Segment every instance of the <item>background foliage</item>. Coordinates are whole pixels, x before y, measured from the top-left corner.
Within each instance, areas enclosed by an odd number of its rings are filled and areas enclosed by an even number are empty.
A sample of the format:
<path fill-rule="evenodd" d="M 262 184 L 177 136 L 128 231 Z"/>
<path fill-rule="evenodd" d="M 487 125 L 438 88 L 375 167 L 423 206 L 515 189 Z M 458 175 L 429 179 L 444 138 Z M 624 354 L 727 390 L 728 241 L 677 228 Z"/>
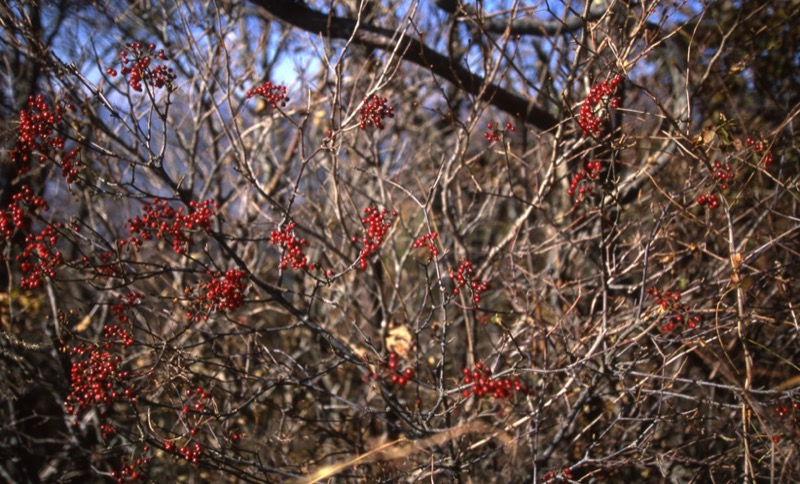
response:
<path fill-rule="evenodd" d="M 800 106 L 799 4 L 789 1 L 684 2 L 611 0 L 594 2 L 238 1 L 37 2 L 12 0 L 0 6 L 2 161 L 0 168 L 0 357 L 1 387 L 0 476 L 8 482 L 119 480 L 406 482 L 483 481 L 502 475 L 511 482 L 615 480 L 688 482 L 800 479 L 800 354 L 798 316 L 798 152 L 795 122 Z"/>

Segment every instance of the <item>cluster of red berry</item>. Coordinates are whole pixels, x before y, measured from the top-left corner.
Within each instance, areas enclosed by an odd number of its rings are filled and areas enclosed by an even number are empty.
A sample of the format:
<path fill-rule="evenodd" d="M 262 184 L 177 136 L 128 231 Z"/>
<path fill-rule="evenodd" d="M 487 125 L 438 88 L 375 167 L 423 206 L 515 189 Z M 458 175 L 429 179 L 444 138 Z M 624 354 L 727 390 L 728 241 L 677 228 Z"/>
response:
<path fill-rule="evenodd" d="M 20 125 L 15 145 L 10 154 L 11 162 L 21 175 L 30 169 L 30 162 L 37 157 L 40 163 L 53 159 L 64 149 L 65 139 L 58 132 L 67 109 L 75 110 L 73 105 L 51 107 L 40 94 L 29 98 L 27 108 L 20 111 Z M 55 247 L 58 241 L 57 226 L 47 225 L 39 234 L 27 233 L 23 252 L 16 257 L 23 274 L 20 283 L 21 289 L 35 289 L 41 287 L 44 277 L 54 278 L 56 268 L 63 263 L 62 254 Z M 29 186 L 23 184 L 12 197 L 12 201 L 0 211 L 0 233 L 4 239 L 9 240 L 17 230 L 28 231 L 30 226 L 29 216 L 33 215 L 38 211 L 47 211 L 48 205 L 42 198 L 34 194 Z M 78 176 L 75 160 L 79 150 L 73 150 L 62 156 L 62 171 L 69 184 Z"/>
<path fill-rule="evenodd" d="M 195 464 L 197 464 L 203 453 L 202 445 L 198 442 L 188 442 L 184 445 L 177 447 L 176 444 L 171 441 L 164 441 L 164 450 L 169 453 L 174 453 L 188 462 Z"/>
<path fill-rule="evenodd" d="M 59 238 L 54 225 L 48 225 L 38 234 L 31 233 L 26 236 L 24 251 L 15 258 L 20 264 L 22 275 L 19 286 L 23 289 L 36 289 L 40 287 L 45 277 L 53 279 L 57 268 L 63 264 L 62 251 L 55 249 Z"/>
<path fill-rule="evenodd" d="M 175 440 L 166 440 L 163 444 L 164 450 L 168 453 L 174 454 L 185 460 L 197 464 L 203 453 L 203 445 L 195 440 L 197 438 L 200 431 L 197 424 L 202 422 L 203 414 L 207 410 L 211 400 L 211 393 L 203 388 L 199 386 L 185 390 L 184 394 L 186 398 L 183 403 L 181 410 L 182 419 L 189 419 L 185 422 L 190 428 L 187 436 L 185 433 L 181 438 L 186 439 L 182 445 L 178 445 Z"/>
<path fill-rule="evenodd" d="M 115 252 L 111 251 L 98 251 L 93 254 L 94 258 L 89 256 L 84 256 L 74 261 L 75 267 L 82 268 L 89 268 L 97 274 L 110 277 L 119 276 L 121 273 L 121 266 L 119 261 L 116 256 Z M 125 244 L 125 239 L 118 241 L 118 245 L 121 246 Z M 77 232 L 74 227 L 71 227 Z"/>
<path fill-rule="evenodd" d="M 361 222 L 365 227 L 365 231 L 364 235 L 360 241 L 363 247 L 361 249 L 358 262 L 360 270 L 365 271 L 368 265 L 368 257 L 372 254 L 378 251 L 383 242 L 386 235 L 392 224 L 392 219 L 398 215 L 395 211 L 390 213 L 385 209 L 381 210 L 372 207 L 368 207 L 363 210 L 365 217 L 361 218 Z M 354 237 L 352 242 L 357 243 L 359 242 L 358 238 Z"/>
<path fill-rule="evenodd" d="M 711 175 L 712 180 L 719 185 L 722 190 L 727 190 L 729 187 L 729 183 L 733 180 L 734 176 L 733 170 L 729 164 L 724 164 L 718 161 L 714 163 L 714 166 Z"/>
<path fill-rule="evenodd" d="M 105 324 L 103 336 L 105 342 L 104 346 L 107 350 L 115 344 L 125 346 L 132 346 L 135 341 L 132 335 L 126 328 L 130 322 L 129 318 L 127 314 L 127 310 L 139 304 L 144 295 L 131 291 L 118 298 L 118 302 L 110 305 L 110 310 L 115 316 L 118 322 L 117 324 Z"/>
<path fill-rule="evenodd" d="M 190 213 L 184 215 L 184 207 L 180 207 L 176 210 L 169 206 L 166 200 L 161 200 L 157 198 L 153 200 L 153 205 L 146 204 L 143 208 L 144 214 L 141 218 L 138 214 L 134 219 L 128 219 L 129 231 L 132 235 L 127 242 L 138 252 L 143 242 L 148 240 L 159 239 L 171 240 L 174 252 L 184 255 L 193 243 L 193 239 L 184 232 L 200 229 L 207 232 L 211 230 L 211 219 L 216 215 L 215 210 L 219 207 L 210 199 L 200 203 L 194 201 L 190 202 Z M 120 248 L 125 245 L 125 241 L 119 241 Z"/>
<path fill-rule="evenodd" d="M 188 415 L 192 409 L 197 412 L 202 412 L 205 408 L 207 403 L 211 398 L 211 393 L 199 386 L 193 389 L 187 389 L 184 394 L 187 399 L 184 403 L 182 410 L 183 415 Z M 192 436 L 196 435 L 197 430 L 193 428 L 190 432 Z M 190 403 L 194 400 L 194 404 Z"/>
<path fill-rule="evenodd" d="M 101 423 L 99 427 L 102 434 L 102 438 L 104 442 L 108 442 L 109 438 L 116 434 L 117 429 L 114 425 L 105 423 Z"/>
<path fill-rule="evenodd" d="M 574 197 L 576 205 L 582 203 L 585 198 L 593 192 L 595 187 L 592 182 L 596 180 L 601 172 L 602 166 L 600 161 L 591 161 L 586 163 L 586 167 L 574 175 L 571 181 L 568 191 L 568 196 Z"/>
<path fill-rule="evenodd" d="M 796 401 L 791 403 L 791 407 L 788 405 L 776 405 L 774 408 L 774 412 L 782 419 L 786 418 L 791 412 L 796 413 L 800 413 L 800 402 Z"/>
<path fill-rule="evenodd" d="M 491 369 L 485 367 L 482 362 L 477 362 L 474 369 L 464 368 L 462 371 L 464 384 L 470 385 L 470 388 L 462 391 L 462 397 L 467 398 L 473 394 L 476 398 L 491 397 L 499 400 L 512 398 L 514 392 L 524 395 L 532 395 L 535 391 L 526 387 L 519 379 L 503 378 L 493 379 Z"/>
<path fill-rule="evenodd" d="M 61 174 L 65 179 L 68 185 L 72 183 L 76 180 L 78 173 L 77 168 L 79 164 L 77 159 L 80 151 L 79 149 L 73 149 L 61 157 Z"/>
<path fill-rule="evenodd" d="M 244 305 L 245 297 L 245 291 L 248 285 L 247 274 L 243 271 L 236 269 L 230 269 L 223 275 L 218 272 L 214 274 L 208 273 L 212 278 L 208 282 L 204 283 L 197 294 L 192 297 L 192 291 L 189 287 L 185 289 L 185 295 L 192 299 L 192 307 L 187 313 L 187 318 L 195 322 L 202 320 L 207 320 L 210 313 L 219 311 L 224 312 L 232 311 Z"/>
<path fill-rule="evenodd" d="M 39 163 L 56 158 L 59 152 L 64 150 L 65 138 L 57 134 L 67 109 L 75 109 L 71 104 L 66 107 L 62 105 L 50 106 L 41 94 L 29 98 L 27 108 L 20 111 L 20 125 L 15 145 L 10 154 L 10 161 L 20 174 L 26 173 L 30 168 L 31 161 L 38 158 Z M 40 233 L 26 233 L 23 252 L 16 256 L 23 274 L 20 283 L 21 289 L 35 289 L 40 287 L 45 277 L 54 278 L 55 270 L 63 264 L 62 253 L 55 248 L 58 241 L 57 231 L 58 225 L 46 225 Z M 48 204 L 31 190 L 28 185 L 23 184 L 12 196 L 9 204 L 0 210 L 0 233 L 5 240 L 10 240 L 16 231 L 28 231 L 30 227 L 30 217 L 38 211 L 48 211 Z M 76 164 L 73 160 L 77 156 L 78 150 L 73 150 L 61 157 L 65 162 L 62 171 L 70 184 L 77 175 Z"/>
<path fill-rule="evenodd" d="M 387 359 L 381 362 L 381 368 L 385 371 L 383 375 L 377 372 L 371 372 L 366 375 L 363 380 L 367 383 L 372 380 L 377 381 L 383 378 L 388 380 L 391 383 L 403 387 L 414 377 L 414 371 L 412 367 L 407 367 L 401 372 L 399 362 L 399 355 L 395 352 L 390 352 Z"/>
<path fill-rule="evenodd" d="M 120 323 L 125 324 L 129 324 L 129 318 L 126 312 L 126 310 L 138 305 L 144 297 L 143 294 L 131 291 L 122 296 L 118 296 L 118 302 L 111 304 L 110 309 Z"/>
<path fill-rule="evenodd" d="M 767 167 L 771 166 L 774 162 L 774 157 L 771 151 L 767 149 L 767 143 L 761 139 L 757 141 L 747 137 L 746 142 L 747 146 L 753 148 L 756 154 L 760 155 L 760 163 Z"/>
<path fill-rule="evenodd" d="M 501 136 L 503 133 L 500 128 L 500 125 L 489 122 L 487 125 L 487 131 L 483 135 L 486 140 L 491 143 L 500 141 Z M 505 131 L 512 132 L 516 132 L 515 126 L 508 122 L 505 127 Z"/>
<path fill-rule="evenodd" d="M 600 134 L 602 128 L 602 124 L 608 115 L 608 111 L 619 107 L 619 98 L 613 97 L 617 87 L 624 78 L 617 74 L 611 81 L 604 81 L 593 86 L 580 109 L 579 125 L 581 126 L 583 136 Z"/>
<path fill-rule="evenodd" d="M 698 204 L 702 206 L 706 206 L 710 209 L 713 210 L 719 207 L 720 203 L 719 198 L 717 194 L 712 193 L 707 195 L 705 194 L 699 195 L 696 200 Z"/>
<path fill-rule="evenodd" d="M 424 234 L 417 238 L 413 244 L 412 248 L 416 249 L 420 248 L 427 247 L 431 256 L 435 257 L 439 255 L 439 251 L 435 246 L 434 240 L 438 238 L 438 232 L 432 232 L 434 233 Z"/>
<path fill-rule="evenodd" d="M 363 131 L 368 127 L 373 125 L 379 129 L 384 129 L 383 120 L 386 118 L 394 118 L 394 105 L 387 105 L 388 100 L 385 98 L 381 98 L 374 94 L 371 98 L 364 98 L 362 105 L 359 111 L 360 119 L 360 127 Z"/>
<path fill-rule="evenodd" d="M 120 52 L 120 62 L 122 66 L 120 73 L 123 77 L 129 76 L 128 81 L 129 85 L 134 91 L 142 92 L 142 82 L 156 89 L 167 87 L 171 90 L 176 76 L 172 69 L 162 64 L 152 66 L 154 57 L 165 62 L 167 58 L 163 49 L 155 51 L 156 46 L 150 43 L 145 50 L 142 43 L 128 43 L 127 46 L 130 51 L 124 50 Z M 108 75 L 113 77 L 117 75 L 117 71 L 110 66 L 106 71 Z"/>
<path fill-rule="evenodd" d="M 108 349 L 113 345 L 132 346 L 135 341 L 131 333 L 119 324 L 107 324 L 104 326 L 103 337 L 105 341 L 104 347 Z"/>
<path fill-rule="evenodd" d="M 270 243 L 273 245 L 278 245 L 282 248 L 283 253 L 279 268 L 284 271 L 287 267 L 298 270 L 306 270 L 310 271 L 316 269 L 317 265 L 313 264 L 309 264 L 306 256 L 303 251 L 303 247 L 310 245 L 306 239 L 296 237 L 294 230 L 296 227 L 296 222 L 290 222 L 280 230 L 272 231 L 270 237 Z"/>
<path fill-rule="evenodd" d="M 65 143 L 65 138 L 58 134 L 58 130 L 63 124 L 63 119 L 67 109 L 74 110 L 74 106 L 70 103 L 65 106 L 59 104 L 52 107 L 46 102 L 44 96 L 40 94 L 29 98 L 27 108 L 20 111 L 19 130 L 15 146 L 10 153 L 11 162 L 15 165 L 20 174 L 28 171 L 32 160 L 38 155 L 38 161 L 42 163 L 64 149 Z M 73 150 L 65 156 L 68 161 L 69 168 L 64 172 L 64 176 L 70 176 L 73 180 L 76 173 L 75 164 L 69 161 L 77 155 L 77 150 Z"/>
<path fill-rule="evenodd" d="M 121 369 L 122 359 L 120 355 L 102 346 L 88 345 L 77 345 L 72 348 L 71 352 L 72 362 L 70 374 L 72 389 L 64 404 L 67 412 L 72 415 L 76 415 L 94 406 L 104 405 L 109 406 L 123 399 L 135 403 L 136 399 L 134 391 L 128 382 L 131 376 L 130 372 Z"/>
<path fill-rule="evenodd" d="M 112 472 L 112 478 L 119 484 L 135 481 L 144 480 L 146 477 L 145 469 L 149 465 L 150 459 L 148 456 L 150 446 L 144 445 L 142 454 L 134 460 L 130 461 L 129 462 L 126 456 L 121 456 L 120 466 L 120 470 Z"/>
<path fill-rule="evenodd" d="M 6 240 L 11 239 L 15 230 L 27 231 L 29 228 L 28 212 L 33 213 L 39 210 L 44 211 L 48 211 L 48 205 L 45 200 L 34 194 L 27 185 L 22 185 L 17 193 L 12 196 L 12 202 L 4 210 L 0 211 L 0 232 Z"/>
<path fill-rule="evenodd" d="M 784 419 L 788 417 L 791 414 L 795 416 L 795 425 L 797 422 L 797 416 L 800 415 L 800 402 L 792 401 L 791 407 L 787 405 L 777 405 L 774 407 L 774 411 L 779 418 Z M 771 441 L 776 444 L 780 442 L 780 435 L 773 435 Z"/>
<path fill-rule="evenodd" d="M 472 263 L 467 260 L 463 260 L 456 271 L 451 269 L 449 276 L 455 282 L 455 287 L 453 290 L 453 295 L 456 296 L 460 294 L 463 287 L 467 287 L 471 290 L 473 303 L 473 308 L 477 309 L 481 299 L 481 294 L 489 289 L 488 282 L 474 278 L 474 271 Z"/>
<path fill-rule="evenodd" d="M 573 480 L 573 475 L 570 468 L 566 467 L 558 471 L 551 471 L 547 473 L 542 476 L 542 481 L 547 483 L 552 482 L 568 482 Z"/>
<path fill-rule="evenodd" d="M 646 292 L 652 297 L 656 298 L 656 301 L 662 312 L 666 313 L 667 322 L 662 327 L 663 332 L 671 332 L 678 326 L 685 322 L 691 329 L 696 329 L 702 321 L 699 315 L 689 315 L 690 309 L 688 305 L 680 303 L 681 295 L 680 291 L 660 291 L 655 288 L 648 288 Z"/>
<path fill-rule="evenodd" d="M 263 97 L 267 105 L 271 106 L 274 109 L 279 106 L 284 108 L 289 100 L 287 96 L 287 90 L 285 86 L 271 83 L 273 82 L 268 81 L 260 86 L 259 86 L 248 91 L 245 96 L 248 100 L 254 96 Z"/>
<path fill-rule="evenodd" d="M 719 190 L 727 190 L 734 178 L 734 172 L 730 164 L 716 161 L 711 168 L 711 173 L 710 175 L 711 181 L 709 185 L 713 184 L 712 189 Z M 696 200 L 698 205 L 707 207 L 710 211 L 720 207 L 720 195 L 712 192 L 699 195 Z"/>
<path fill-rule="evenodd" d="M 388 362 L 386 362 L 386 368 L 393 373 L 389 376 L 391 383 L 395 383 L 402 387 L 413 377 L 414 372 L 413 368 L 409 367 L 402 371 L 399 371 L 398 354 L 392 351 L 389 355 Z"/>

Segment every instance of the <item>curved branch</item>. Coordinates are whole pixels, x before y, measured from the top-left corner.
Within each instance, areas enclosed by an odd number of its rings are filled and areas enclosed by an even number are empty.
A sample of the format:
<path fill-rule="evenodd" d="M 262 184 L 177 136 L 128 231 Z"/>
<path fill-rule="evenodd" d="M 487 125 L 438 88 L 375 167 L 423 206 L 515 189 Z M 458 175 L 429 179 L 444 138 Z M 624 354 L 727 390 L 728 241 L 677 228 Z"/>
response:
<path fill-rule="evenodd" d="M 399 40 L 394 37 L 394 31 L 363 24 L 357 27 L 356 22 L 342 17 L 330 16 L 314 10 L 303 4 L 284 0 L 250 0 L 253 4 L 262 7 L 272 16 L 297 28 L 330 38 L 347 39 L 352 37 L 354 43 L 390 52 L 395 51 L 404 60 L 431 70 L 433 74 L 447 80 L 465 91 L 514 116 L 518 116 L 531 125 L 543 130 L 548 130 L 558 125 L 558 120 L 548 112 L 536 106 L 533 102 L 496 85 L 489 83 L 482 77 L 461 66 L 452 65 L 446 56 L 432 49 L 416 39 L 406 36 Z"/>
<path fill-rule="evenodd" d="M 536 36 L 549 36 L 560 35 L 576 31 L 581 28 L 589 21 L 597 20 L 607 12 L 608 6 L 605 1 L 591 6 L 585 18 L 580 16 L 575 16 L 563 21 L 558 19 L 552 20 L 545 20 L 530 18 L 524 18 L 511 20 L 502 18 L 483 19 L 481 27 L 484 31 L 492 33 L 505 33 L 511 22 L 509 33 L 513 35 Z M 458 14 L 459 7 L 468 18 L 478 18 L 477 10 L 468 3 L 463 3 L 459 6 L 457 0 L 435 0 L 435 4 L 443 11 L 452 15 Z M 459 18 L 458 21 L 463 21 L 467 18 Z"/>

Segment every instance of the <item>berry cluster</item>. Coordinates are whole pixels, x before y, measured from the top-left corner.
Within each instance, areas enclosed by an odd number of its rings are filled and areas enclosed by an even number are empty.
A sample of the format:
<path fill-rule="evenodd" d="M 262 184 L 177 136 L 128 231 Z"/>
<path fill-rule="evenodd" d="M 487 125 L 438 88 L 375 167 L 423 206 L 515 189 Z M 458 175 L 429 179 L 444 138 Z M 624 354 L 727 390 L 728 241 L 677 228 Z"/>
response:
<path fill-rule="evenodd" d="M 431 256 L 435 257 L 439 255 L 439 251 L 435 246 L 434 240 L 438 238 L 438 232 L 432 232 L 434 233 L 424 234 L 417 238 L 413 244 L 412 248 L 416 249 L 420 248 L 427 247 Z"/>
<path fill-rule="evenodd" d="M 202 387 L 199 386 L 193 389 L 187 389 L 185 392 L 186 400 L 182 409 L 182 414 L 188 415 L 192 409 L 196 412 L 203 412 L 205 409 L 207 404 L 211 397 L 211 394 Z M 192 436 L 196 435 L 197 431 L 194 427 L 190 432 Z M 192 404 L 192 399 L 195 402 Z"/>
<path fill-rule="evenodd" d="M 707 206 L 711 210 L 716 209 L 720 204 L 718 194 L 711 194 L 705 195 L 705 194 L 698 196 L 696 200 L 698 204 L 702 206 Z"/>
<path fill-rule="evenodd" d="M 122 357 L 103 347 L 84 345 L 77 345 L 71 349 L 72 362 L 70 374 L 72 389 L 64 404 L 67 412 L 75 416 L 93 406 L 105 405 L 109 406 L 124 399 L 135 404 L 136 399 L 133 389 L 128 382 L 131 376 L 130 372 L 121 369 Z"/>
<path fill-rule="evenodd" d="M 274 109 L 278 107 L 285 107 L 289 99 L 287 96 L 287 90 L 285 86 L 271 83 L 273 82 L 268 81 L 260 86 L 259 86 L 248 91 L 245 96 L 248 100 L 254 96 L 259 96 L 263 98 L 268 106 L 270 106 Z"/>
<path fill-rule="evenodd" d="M 78 154 L 81 152 L 77 149 L 73 149 L 61 157 L 61 174 L 66 180 L 67 184 L 71 184 L 76 180 L 78 172 L 77 171 L 77 166 L 79 165 Z"/>
<path fill-rule="evenodd" d="M 471 290 L 473 303 L 473 308 L 476 310 L 481 300 L 481 294 L 489 289 L 488 282 L 474 278 L 474 271 L 472 263 L 467 260 L 461 262 L 457 270 L 450 270 L 450 278 L 455 282 L 455 287 L 453 290 L 453 295 L 456 296 L 460 294 L 463 287 L 467 286 Z"/>
<path fill-rule="evenodd" d="M 602 124 L 608 115 L 608 111 L 619 107 L 619 98 L 613 97 L 617 87 L 624 78 L 617 74 L 611 81 L 604 81 L 593 86 L 580 109 L 579 125 L 581 126 L 583 135 L 599 135 L 602 128 Z"/>
<path fill-rule="evenodd" d="M 395 351 L 388 354 L 388 359 L 381 362 L 381 366 L 385 372 L 383 376 L 377 372 L 371 372 L 364 377 L 364 382 L 367 383 L 372 380 L 378 381 L 382 378 L 387 378 L 386 374 L 388 373 L 388 379 L 391 384 L 395 384 L 403 388 L 414 376 L 414 369 L 411 367 L 407 367 L 401 371 L 399 364 L 399 356 Z"/>
<path fill-rule="evenodd" d="M 119 298 L 118 302 L 110 305 L 110 309 L 118 321 L 115 325 L 108 323 L 104 325 L 103 333 L 103 337 L 105 341 L 103 345 L 104 349 L 109 349 L 116 345 L 127 347 L 132 346 L 135 341 L 132 335 L 126 328 L 130 322 L 126 310 L 139 304 L 143 295 L 135 292 L 129 292 Z"/>
<path fill-rule="evenodd" d="M 202 445 L 198 442 L 193 442 L 193 443 L 180 446 L 177 450 L 177 455 L 185 460 L 194 464 L 197 464 L 203 453 Z"/>
<path fill-rule="evenodd" d="M 199 442 L 193 441 L 191 439 L 184 444 L 179 446 L 175 442 L 169 441 L 164 441 L 164 449 L 167 453 L 174 454 L 183 459 L 194 464 L 197 464 L 203 454 L 203 447 Z"/>
<path fill-rule="evenodd" d="M 533 389 L 528 389 L 520 380 L 516 379 L 505 378 L 493 379 L 491 369 L 485 367 L 482 362 L 477 362 L 474 369 L 465 368 L 462 370 L 463 378 L 463 383 L 471 387 L 462 391 L 462 395 L 465 399 L 472 395 L 479 399 L 485 397 L 492 397 L 499 400 L 512 398 L 514 392 L 524 395 L 530 395 L 534 393 Z"/>
<path fill-rule="evenodd" d="M 62 253 L 55 248 L 58 241 L 58 235 L 53 225 L 48 225 L 38 234 L 31 233 L 26 236 L 25 243 L 25 248 L 21 254 L 17 255 L 16 259 L 20 264 L 20 269 L 23 274 L 20 281 L 20 288 L 25 289 L 36 289 L 41 287 L 44 277 L 53 278 L 58 267 L 63 264 Z"/>
<path fill-rule="evenodd" d="M 129 319 L 126 310 L 138 305 L 144 297 L 143 294 L 131 291 L 122 296 L 118 297 L 118 302 L 111 305 L 110 309 L 118 321 L 123 324 L 129 324 Z"/>
<path fill-rule="evenodd" d="M 383 242 L 386 235 L 392 224 L 392 218 L 398 216 L 396 212 L 389 213 L 386 209 L 380 210 L 376 208 L 368 207 L 363 210 L 364 216 L 360 222 L 365 226 L 365 233 L 361 240 L 362 247 L 358 260 L 360 270 L 365 271 L 368 264 L 368 257 L 372 254 L 378 251 Z M 352 241 L 358 244 L 358 240 L 355 236 Z"/>
<path fill-rule="evenodd" d="M 17 193 L 12 196 L 12 201 L 5 210 L 0 211 L 0 232 L 6 240 L 11 239 L 15 230 L 20 230 L 27 231 L 30 224 L 27 216 L 27 212 L 34 213 L 38 210 L 47 211 L 49 207 L 45 200 L 34 194 L 27 185 L 22 185 Z"/>
<path fill-rule="evenodd" d="M 771 151 L 767 149 L 767 143 L 761 139 L 757 141 L 750 138 L 746 138 L 746 143 L 748 147 L 753 148 L 756 154 L 760 155 L 760 163 L 765 167 L 771 166 L 774 162 L 774 157 Z"/>
<path fill-rule="evenodd" d="M 600 161 L 591 161 L 586 164 L 586 168 L 575 174 L 572 179 L 568 191 L 568 196 L 574 197 L 576 205 L 582 203 L 589 194 L 593 193 L 595 187 L 592 182 L 596 180 L 601 172 L 602 166 Z"/>
<path fill-rule="evenodd" d="M 110 251 L 103 252 L 98 252 L 97 255 L 98 260 L 93 268 L 97 274 L 110 277 L 118 276 L 122 273 L 121 265 L 114 252 Z"/>
<path fill-rule="evenodd" d="M 198 387 L 187 389 L 185 393 L 186 400 L 183 401 L 183 405 L 180 411 L 182 420 L 185 419 L 185 423 L 189 428 L 188 436 L 184 435 L 185 441 L 181 446 L 174 440 L 166 440 L 163 444 L 164 450 L 168 453 L 173 454 L 189 462 L 196 464 L 204 453 L 203 446 L 195 440 L 198 436 L 200 430 L 197 425 L 203 421 L 203 413 L 207 411 L 211 402 L 211 393 L 198 385 Z"/>
<path fill-rule="evenodd" d="M 283 255 L 279 267 L 281 270 L 285 270 L 289 266 L 293 269 L 310 271 L 316 269 L 317 265 L 313 264 L 309 264 L 306 256 L 303 252 L 303 247 L 310 245 L 306 239 L 296 237 L 294 230 L 296 227 L 296 222 L 292 222 L 283 227 L 283 230 L 272 231 L 270 237 L 270 243 L 273 245 L 279 245 L 283 251 Z"/>
<path fill-rule="evenodd" d="M 120 52 L 120 62 L 122 66 L 120 73 L 123 77 L 128 76 L 128 84 L 134 91 L 142 92 L 142 82 L 156 89 L 166 87 L 171 90 L 176 76 L 172 69 L 162 64 L 154 65 L 152 61 L 156 58 L 162 61 L 168 60 L 162 48 L 156 53 L 154 44 L 149 44 L 145 50 L 142 43 L 128 43 L 127 46 L 130 51 L 124 50 Z M 106 71 L 108 75 L 113 77 L 117 75 L 117 71 L 110 66 Z"/>
<path fill-rule="evenodd" d="M 711 174 L 711 177 L 714 182 L 719 184 L 720 188 L 723 190 L 727 190 L 729 187 L 729 183 L 733 180 L 734 176 L 731 166 L 727 163 L 723 165 L 724 164 L 718 161 L 714 163 L 714 168 Z"/>
<path fill-rule="evenodd" d="M 104 442 L 108 442 L 109 439 L 117 432 L 117 428 L 113 425 L 104 423 L 100 423 L 100 429 L 102 434 L 102 438 Z"/>
<path fill-rule="evenodd" d="M 237 442 L 243 439 L 247 438 L 248 434 L 244 432 L 235 432 L 235 431 L 231 433 L 229 437 L 232 442 Z"/>
<path fill-rule="evenodd" d="M 499 124 L 495 124 L 491 123 L 487 123 L 487 129 L 488 131 L 484 133 L 484 138 L 490 143 L 499 141 L 503 132 L 500 128 Z M 515 126 L 508 122 L 505 127 L 505 131 L 511 132 L 515 132 Z"/>
<path fill-rule="evenodd" d="M 774 407 L 774 411 L 777 416 L 781 419 L 785 419 L 792 414 L 795 425 L 797 422 L 798 415 L 800 415 L 800 402 L 796 401 L 791 402 L 791 407 L 788 405 L 783 405 L 779 404 Z M 780 435 L 773 435 L 771 441 L 776 444 L 780 442 Z"/>
<path fill-rule="evenodd" d="M 374 94 L 372 98 L 364 98 L 362 106 L 359 111 L 360 117 L 360 127 L 363 131 L 368 127 L 373 125 L 379 129 L 384 129 L 383 119 L 388 118 L 394 118 L 394 105 L 387 105 L 388 100 L 385 98 L 381 98 Z"/>
<path fill-rule="evenodd" d="M 689 315 L 689 306 L 685 304 L 680 304 L 681 294 L 679 291 L 660 291 L 654 287 L 647 289 L 648 295 L 655 298 L 661 312 L 666 313 L 667 321 L 662 327 L 663 332 L 671 332 L 678 326 L 685 322 L 692 329 L 696 329 L 702 321 L 699 315 Z"/>
<path fill-rule="evenodd" d="M 796 413 L 800 412 L 800 402 L 794 401 L 791 406 L 785 405 L 777 405 L 774 407 L 774 411 L 781 419 L 785 419 L 790 413 Z"/>
<path fill-rule="evenodd" d="M 184 214 L 184 207 L 180 207 L 176 210 L 169 206 L 166 200 L 153 199 L 153 205 L 146 204 L 143 208 L 144 215 L 128 220 L 129 232 L 133 235 L 127 241 L 137 252 L 144 241 L 156 239 L 165 239 L 170 240 L 174 251 L 179 254 L 185 254 L 193 243 L 193 239 L 184 232 L 201 229 L 207 232 L 211 230 L 211 219 L 216 215 L 215 210 L 219 207 L 210 199 L 201 203 L 190 201 L 190 213 Z M 125 245 L 125 241 L 119 241 L 120 248 Z"/>
<path fill-rule="evenodd" d="M 105 324 L 103 332 L 103 337 L 106 342 L 103 346 L 107 349 L 114 345 L 131 346 L 135 343 L 133 336 L 123 327 L 119 324 Z"/>
<path fill-rule="evenodd" d="M 102 251 L 95 253 L 96 261 L 94 261 L 88 256 L 84 256 L 75 261 L 78 267 L 82 267 L 84 268 L 91 267 L 96 274 L 110 277 L 119 276 L 121 273 L 121 266 L 119 262 L 116 258 L 116 254 L 111 251 Z M 117 242 L 120 247 L 126 243 L 124 239 Z"/>
<path fill-rule="evenodd" d="M 50 106 L 45 100 L 44 96 L 40 94 L 29 98 L 27 108 L 20 111 L 19 131 L 15 146 L 10 153 L 11 161 L 21 175 L 30 169 L 30 162 L 38 157 L 38 162 L 43 163 L 49 159 L 55 159 L 57 154 L 61 153 L 62 176 L 66 178 L 68 184 L 72 183 L 77 177 L 78 157 L 79 149 L 74 149 L 64 154 L 65 138 L 57 133 L 63 125 L 67 110 L 76 110 L 72 104 Z"/>
<path fill-rule="evenodd" d="M 541 478 L 543 482 L 568 482 L 573 480 L 573 475 L 570 468 L 566 467 L 558 471 L 551 471 L 545 474 Z"/>
<path fill-rule="evenodd" d="M 112 472 L 112 478 L 119 484 L 127 482 L 143 480 L 145 479 L 145 468 L 149 465 L 150 459 L 148 456 L 150 446 L 144 445 L 142 454 L 134 460 L 130 461 L 129 462 L 127 456 L 122 456 L 120 463 L 121 467 L 119 471 Z"/>
<path fill-rule="evenodd" d="M 192 297 L 192 307 L 187 313 L 187 318 L 195 322 L 206 320 L 211 312 L 225 312 L 232 311 L 244 305 L 245 299 L 245 291 L 248 285 L 247 274 L 243 271 L 235 269 L 230 269 L 223 275 L 218 272 L 214 274 L 208 273 L 213 278 L 201 286 L 199 295 Z M 191 297 L 192 293 L 191 288 L 185 288 L 185 297 Z"/>

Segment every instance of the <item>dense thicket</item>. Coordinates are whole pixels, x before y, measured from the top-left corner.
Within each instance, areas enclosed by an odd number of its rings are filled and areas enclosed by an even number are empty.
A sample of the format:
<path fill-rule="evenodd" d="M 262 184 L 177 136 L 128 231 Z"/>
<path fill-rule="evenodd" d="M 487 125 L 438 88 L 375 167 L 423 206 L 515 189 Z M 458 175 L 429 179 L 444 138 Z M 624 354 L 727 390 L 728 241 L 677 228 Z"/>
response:
<path fill-rule="evenodd" d="M 13 0 L 0 6 L 2 161 L 0 165 L 0 416 L 0 477 L 9 482 L 113 480 L 288 482 L 483 482 L 501 475 L 511 482 L 612 480 L 689 482 L 786 481 L 800 479 L 799 221 L 800 177 L 795 119 L 800 111 L 800 5 L 793 1 L 647 2 L 287 1 L 34 2 Z"/>

